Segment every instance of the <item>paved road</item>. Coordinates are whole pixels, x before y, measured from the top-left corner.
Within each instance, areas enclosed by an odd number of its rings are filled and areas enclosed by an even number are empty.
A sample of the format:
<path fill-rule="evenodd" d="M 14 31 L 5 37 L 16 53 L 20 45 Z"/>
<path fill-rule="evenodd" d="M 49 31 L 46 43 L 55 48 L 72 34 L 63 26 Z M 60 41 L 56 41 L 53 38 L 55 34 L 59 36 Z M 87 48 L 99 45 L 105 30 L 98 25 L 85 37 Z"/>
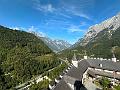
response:
<path fill-rule="evenodd" d="M 38 81 L 36 82 L 40 81 L 39 82 L 41 81 L 43 77 L 42 78 L 42 74 L 38 76 L 34 79 L 28 81 L 15 87 L 16 89 L 21 90 L 22 90 L 29 87 L 30 86 L 35 82 L 33 81 Z M 50 71 L 56 68 L 55 66 L 54 68 L 47 70 Z M 62 63 L 61 62 L 61 64 L 62 64 Z"/>
<path fill-rule="evenodd" d="M 22 90 L 29 87 L 30 86 L 34 83 L 34 81 L 40 82 L 41 81 L 43 77 L 42 78 L 42 74 L 38 76 L 34 79 L 28 81 L 15 87 L 16 89 L 21 90 Z M 57 67 L 54 67 L 54 68 L 47 70 L 50 71 L 52 70 Z"/>

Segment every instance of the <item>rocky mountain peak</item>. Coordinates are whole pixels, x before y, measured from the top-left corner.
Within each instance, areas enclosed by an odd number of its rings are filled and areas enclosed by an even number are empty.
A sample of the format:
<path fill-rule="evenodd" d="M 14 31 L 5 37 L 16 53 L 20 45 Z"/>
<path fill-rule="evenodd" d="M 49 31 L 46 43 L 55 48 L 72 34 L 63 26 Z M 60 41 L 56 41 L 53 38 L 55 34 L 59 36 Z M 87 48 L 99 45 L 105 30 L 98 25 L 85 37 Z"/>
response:
<path fill-rule="evenodd" d="M 41 38 L 47 46 L 53 50 L 54 52 L 58 52 L 68 48 L 72 45 L 67 42 L 68 41 L 60 40 L 53 40 L 47 37 L 41 37 Z"/>
<path fill-rule="evenodd" d="M 87 33 L 84 37 L 82 41 L 83 42 L 78 43 L 82 46 L 84 46 L 85 45 L 95 37 L 98 33 L 107 28 L 111 30 L 115 30 L 120 27 L 120 14 L 119 12 L 116 16 L 112 16 L 114 17 L 108 19 L 104 21 L 99 24 L 94 25 L 90 27 L 89 28 Z"/>

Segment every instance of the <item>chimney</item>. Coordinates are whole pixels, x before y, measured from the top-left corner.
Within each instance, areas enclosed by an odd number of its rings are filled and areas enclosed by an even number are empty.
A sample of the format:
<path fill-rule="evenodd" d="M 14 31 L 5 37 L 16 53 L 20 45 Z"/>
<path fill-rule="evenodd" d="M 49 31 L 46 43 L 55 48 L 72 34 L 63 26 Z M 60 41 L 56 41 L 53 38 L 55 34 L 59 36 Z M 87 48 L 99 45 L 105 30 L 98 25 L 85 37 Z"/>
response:
<path fill-rule="evenodd" d="M 85 55 L 84 58 L 85 59 L 89 58 Z"/>
<path fill-rule="evenodd" d="M 117 61 L 115 57 L 113 57 L 112 60 L 114 62 L 116 62 Z"/>
<path fill-rule="evenodd" d="M 52 90 L 53 87 L 49 84 L 49 89 Z"/>
<path fill-rule="evenodd" d="M 59 83 L 59 80 L 55 79 L 55 82 L 58 83 Z"/>
<path fill-rule="evenodd" d="M 64 76 L 60 75 L 60 79 L 61 78 Z"/>

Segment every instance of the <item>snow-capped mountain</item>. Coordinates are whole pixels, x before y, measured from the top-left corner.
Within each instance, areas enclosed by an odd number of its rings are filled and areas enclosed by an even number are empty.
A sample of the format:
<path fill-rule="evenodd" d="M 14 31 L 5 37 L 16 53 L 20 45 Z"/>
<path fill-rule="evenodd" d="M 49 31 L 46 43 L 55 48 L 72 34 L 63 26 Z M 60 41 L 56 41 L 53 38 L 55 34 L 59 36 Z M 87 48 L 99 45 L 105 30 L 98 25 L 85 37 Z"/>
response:
<path fill-rule="evenodd" d="M 68 41 L 60 40 L 53 40 L 42 34 L 37 32 L 32 31 L 29 33 L 32 33 L 43 41 L 49 48 L 55 52 L 58 52 L 68 48 L 72 45 L 67 42 Z"/>
<path fill-rule="evenodd" d="M 120 27 L 120 13 L 119 13 L 115 16 L 113 16 L 113 17 L 106 20 L 99 24 L 94 25 L 94 26 L 89 27 L 88 31 L 84 37 L 82 37 L 84 38 L 77 41 L 79 42 L 76 42 L 75 46 L 78 45 L 84 46 L 88 44 L 93 38 L 94 40 L 94 38 L 98 33 L 107 28 L 108 30 L 109 28 L 109 32 L 114 31 L 118 28 Z"/>
<path fill-rule="evenodd" d="M 70 44 L 66 41 L 62 40 L 53 40 L 47 37 L 41 37 L 41 38 L 44 42 L 47 46 L 48 44 L 48 47 L 52 49 L 54 52 L 58 52 L 68 48 L 72 45 Z"/>

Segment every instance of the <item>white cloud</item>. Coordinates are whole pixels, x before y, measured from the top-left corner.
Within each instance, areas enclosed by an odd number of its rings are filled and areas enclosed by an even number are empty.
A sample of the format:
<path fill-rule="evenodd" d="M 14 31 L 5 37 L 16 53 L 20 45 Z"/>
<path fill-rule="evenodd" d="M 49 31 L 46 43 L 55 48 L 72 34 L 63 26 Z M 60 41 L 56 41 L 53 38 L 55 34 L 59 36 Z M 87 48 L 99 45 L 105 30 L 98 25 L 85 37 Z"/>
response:
<path fill-rule="evenodd" d="M 11 29 L 16 30 L 20 30 L 22 28 L 16 27 L 11 27 Z"/>
<path fill-rule="evenodd" d="M 82 21 L 82 23 L 81 21 L 79 26 L 84 26 L 88 25 L 86 22 Z"/>
<path fill-rule="evenodd" d="M 30 27 L 26 30 L 29 32 L 36 31 L 38 29 L 33 26 Z"/>
<path fill-rule="evenodd" d="M 72 25 L 68 28 L 69 32 L 85 32 L 85 30 L 81 29 L 80 30 L 80 26 Z"/>
<path fill-rule="evenodd" d="M 17 30 L 25 30 L 25 28 L 21 27 L 10 27 L 10 29 Z"/>
<path fill-rule="evenodd" d="M 46 35 L 46 34 L 42 32 L 37 28 L 33 26 L 32 26 L 28 28 L 27 31 L 36 35 L 36 36 L 45 37 Z"/>
<path fill-rule="evenodd" d="M 35 26 L 30 26 L 29 28 L 17 27 L 10 27 L 11 29 L 16 30 L 21 30 L 26 31 L 30 33 L 32 33 L 36 35 L 41 37 L 45 37 L 46 35 L 46 34 L 40 31 L 39 28 L 33 27 Z"/>
<path fill-rule="evenodd" d="M 70 4 L 66 2 L 63 3 L 62 0 L 60 3 L 61 7 L 57 8 L 58 7 L 53 7 L 53 4 L 51 3 L 42 4 L 40 0 L 33 0 L 33 4 L 35 9 L 43 12 L 47 12 L 54 13 L 54 14 L 59 15 L 66 18 L 72 18 L 71 15 L 77 16 L 85 18 L 89 20 L 92 20 L 90 16 L 85 13 L 81 12 L 85 10 L 85 6 L 86 7 L 90 4 L 87 4 L 91 2 L 88 0 L 83 2 L 83 1 L 78 5 L 80 6 L 76 5 L 78 6 L 74 5 L 74 3 Z M 76 2 L 77 4 L 79 3 L 77 2 Z M 80 5 L 83 4 L 85 5 Z"/>
<path fill-rule="evenodd" d="M 71 16 L 63 13 L 57 13 L 60 15 L 67 18 L 73 18 Z"/>
<path fill-rule="evenodd" d="M 86 32 L 86 30 L 84 29 L 80 29 L 83 27 L 89 24 L 87 24 L 87 23 L 83 21 L 82 23 L 81 21 L 79 25 L 69 24 L 69 27 L 67 28 L 69 32 Z"/>
<path fill-rule="evenodd" d="M 92 20 L 92 18 L 88 15 L 82 12 L 82 10 L 80 11 L 81 10 L 76 10 L 76 8 L 67 8 L 69 9 L 65 8 L 64 8 L 66 12 L 73 14 L 72 15 L 81 17 L 85 18 L 89 20 Z"/>
<path fill-rule="evenodd" d="M 91 18 L 86 14 L 79 12 L 73 12 L 74 15 L 85 18 L 89 20 L 91 20 Z"/>
<path fill-rule="evenodd" d="M 53 7 L 53 5 L 49 3 L 45 4 L 40 4 L 42 3 L 38 0 L 33 0 L 34 2 L 34 8 L 40 11 L 45 12 L 50 12 L 55 14 L 56 15 L 61 16 L 67 18 L 73 18 L 69 15 L 65 14 L 61 8 L 62 7 L 58 8 Z"/>
<path fill-rule="evenodd" d="M 53 8 L 52 4 L 49 4 L 45 5 L 39 5 L 35 8 L 38 10 L 45 12 L 51 12 L 55 11 L 55 8 Z"/>
<path fill-rule="evenodd" d="M 46 20 L 46 25 L 57 25 L 61 27 L 62 26 L 69 26 L 71 23 L 65 19 L 60 18 L 63 20 L 58 19 L 54 19 Z"/>
<path fill-rule="evenodd" d="M 43 12 L 52 12 L 56 10 L 53 6 L 53 5 L 49 3 L 45 4 L 40 4 L 42 3 L 38 0 L 33 0 L 33 4 L 35 9 Z"/>
<path fill-rule="evenodd" d="M 69 2 L 67 1 L 62 1 L 62 6 L 63 4 L 62 8 L 64 11 L 72 15 L 77 16 L 88 19 L 88 20 L 92 20 L 91 16 L 87 13 L 89 13 L 88 8 L 91 9 L 93 9 L 94 5 L 94 0 L 74 0 Z"/>

